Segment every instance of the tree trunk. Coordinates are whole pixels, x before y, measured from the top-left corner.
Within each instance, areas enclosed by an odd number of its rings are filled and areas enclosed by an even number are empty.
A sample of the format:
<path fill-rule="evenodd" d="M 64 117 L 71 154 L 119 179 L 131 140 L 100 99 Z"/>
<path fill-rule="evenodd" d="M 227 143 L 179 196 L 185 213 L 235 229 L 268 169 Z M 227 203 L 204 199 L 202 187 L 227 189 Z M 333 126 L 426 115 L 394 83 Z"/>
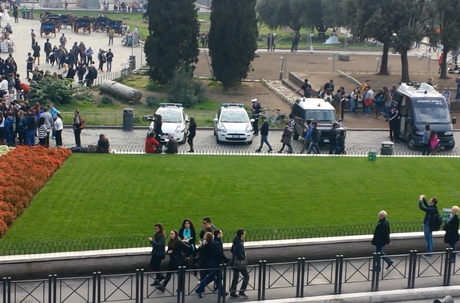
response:
<path fill-rule="evenodd" d="M 409 69 L 409 65 L 407 53 L 407 50 L 405 50 L 400 53 L 401 59 L 401 65 L 402 69 L 401 82 L 406 83 L 412 82 L 410 80 Z"/>
<path fill-rule="evenodd" d="M 446 61 L 447 63 L 448 48 L 446 47 L 444 47 L 443 52 L 443 58 L 441 68 L 440 79 L 450 79 L 447 75 L 447 66 Z"/>
<path fill-rule="evenodd" d="M 378 75 L 389 75 L 388 68 L 388 58 L 390 41 L 389 39 L 385 39 L 383 45 L 383 50 L 380 67 L 380 71 L 379 71 Z"/>

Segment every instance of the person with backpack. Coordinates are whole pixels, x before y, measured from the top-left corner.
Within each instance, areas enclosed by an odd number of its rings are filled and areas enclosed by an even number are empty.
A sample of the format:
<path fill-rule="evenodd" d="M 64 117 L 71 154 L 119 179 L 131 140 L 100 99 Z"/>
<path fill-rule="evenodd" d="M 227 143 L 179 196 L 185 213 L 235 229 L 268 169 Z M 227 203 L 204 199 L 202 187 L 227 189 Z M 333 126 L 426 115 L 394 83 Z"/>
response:
<path fill-rule="evenodd" d="M 432 197 L 428 203 L 425 196 L 426 195 L 421 195 L 419 199 L 419 208 L 426 213 L 423 222 L 424 226 L 423 228 L 427 249 L 428 254 L 424 257 L 432 257 L 431 252 L 433 252 L 433 239 L 432 232 L 440 230 L 441 224 L 442 224 L 442 220 L 437 208 L 438 199 L 436 197 Z"/>
<path fill-rule="evenodd" d="M 75 110 L 74 115 L 75 115 L 73 121 L 73 127 L 75 139 L 75 143 L 77 147 L 81 147 L 81 137 L 80 139 L 81 132 L 85 125 L 84 119 L 80 116 L 79 111 L 80 110 Z"/>

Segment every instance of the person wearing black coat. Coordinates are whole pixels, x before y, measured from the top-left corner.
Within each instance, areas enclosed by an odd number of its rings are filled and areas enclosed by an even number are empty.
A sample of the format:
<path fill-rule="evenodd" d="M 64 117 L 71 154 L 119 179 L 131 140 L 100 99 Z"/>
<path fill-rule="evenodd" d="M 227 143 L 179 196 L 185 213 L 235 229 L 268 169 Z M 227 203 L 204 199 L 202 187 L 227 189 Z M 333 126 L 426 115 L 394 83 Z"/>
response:
<path fill-rule="evenodd" d="M 376 247 L 375 252 L 382 255 L 384 260 L 387 264 L 386 270 L 394 263 L 389 257 L 387 257 L 383 251 L 383 247 L 390 244 L 390 225 L 387 219 L 387 214 L 385 210 L 381 210 L 378 215 L 379 221 L 375 229 L 373 238 L 371 244 Z M 380 259 L 379 263 L 375 265 L 374 271 L 380 271 Z"/>
<path fill-rule="evenodd" d="M 149 237 L 148 239 L 152 245 L 152 254 L 150 262 L 150 266 L 152 270 L 157 272 L 154 283 L 151 284 L 151 286 L 156 286 L 160 285 L 161 280 L 165 278 L 163 274 L 158 273 L 162 261 L 165 257 L 165 238 L 164 229 L 161 223 L 158 223 L 154 225 L 155 230 L 155 234 L 153 238 Z"/>
<path fill-rule="evenodd" d="M 438 212 L 437 206 L 438 200 L 436 197 L 432 197 L 428 203 L 425 196 L 426 195 L 421 195 L 419 199 L 419 208 L 426 213 L 425 214 L 423 222 L 424 226 L 424 235 L 427 248 L 427 252 L 430 253 L 433 251 L 433 240 L 432 231 L 430 226 L 430 222 L 433 216 L 435 216 Z M 431 257 L 431 253 L 426 256 Z"/>
<path fill-rule="evenodd" d="M 458 206 L 453 206 L 451 210 L 451 214 L 449 214 L 448 218 L 447 218 L 443 229 L 446 233 L 444 237 L 444 243 L 447 243 L 451 247 L 454 252 L 456 251 L 456 244 L 459 240 L 459 220 L 458 216 L 459 208 Z M 456 253 L 452 253 L 451 260 L 451 261 L 455 263 Z"/>
<path fill-rule="evenodd" d="M 201 299 L 203 291 L 204 293 L 205 288 L 210 282 L 215 281 L 217 288 L 219 291 L 219 295 L 223 296 L 223 290 L 221 281 L 222 279 L 219 273 L 219 268 L 220 264 L 228 262 L 228 258 L 225 256 L 220 243 L 214 241 L 214 236 L 211 232 L 207 232 L 205 235 L 206 244 L 202 246 L 201 251 L 200 251 L 202 263 L 205 269 L 210 269 L 205 272 L 206 274 L 196 291 L 196 292 Z"/>
<path fill-rule="evenodd" d="M 329 132 L 329 150 L 330 148 L 329 154 L 334 154 L 336 149 L 337 141 L 337 135 L 338 137 L 337 128 L 339 127 L 338 123 L 334 123 L 332 127 Z"/>
<path fill-rule="evenodd" d="M 167 253 L 170 257 L 168 265 L 168 274 L 164 280 L 157 288 L 159 291 L 164 292 L 171 278 L 173 273 L 177 270 L 179 266 L 185 266 L 186 261 L 190 254 L 190 246 L 179 239 L 179 234 L 177 230 L 172 230 L 170 233 L 170 240 L 169 240 Z M 182 289 L 183 286 L 179 280 L 178 285 L 178 289 Z"/>
<path fill-rule="evenodd" d="M 249 274 L 247 270 L 247 257 L 245 252 L 244 243 L 245 232 L 244 229 L 238 229 L 236 237 L 233 240 L 231 251 L 233 255 L 233 264 L 234 268 L 233 271 L 233 277 L 230 290 L 230 297 L 235 298 L 240 297 L 248 297 L 245 293 L 247 286 L 249 282 Z M 239 274 L 242 273 L 243 279 L 242 285 L 240 289 L 239 294 L 236 294 L 236 288 L 239 281 Z"/>

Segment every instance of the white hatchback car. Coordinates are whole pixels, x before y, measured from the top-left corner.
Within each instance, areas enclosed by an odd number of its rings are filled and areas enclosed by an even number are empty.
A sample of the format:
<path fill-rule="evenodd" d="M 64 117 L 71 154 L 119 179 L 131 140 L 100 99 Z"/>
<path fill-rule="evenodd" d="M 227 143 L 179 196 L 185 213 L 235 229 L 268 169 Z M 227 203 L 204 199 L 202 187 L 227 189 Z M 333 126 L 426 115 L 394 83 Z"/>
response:
<path fill-rule="evenodd" d="M 155 114 L 161 115 L 162 119 L 162 132 L 166 134 L 170 133 L 174 134 L 174 138 L 180 143 L 185 143 L 187 139 L 189 118 L 188 115 L 183 107 L 181 103 L 161 103 Z M 150 124 L 148 133 L 154 131 L 154 126 L 155 122 L 152 120 Z"/>
<path fill-rule="evenodd" d="M 216 140 L 218 144 L 222 142 L 245 142 L 248 144 L 252 144 L 253 138 L 253 130 L 252 123 L 254 120 L 250 119 L 245 109 L 243 104 L 222 104 L 222 106 L 215 115 L 214 122 L 214 135 L 216 135 Z"/>

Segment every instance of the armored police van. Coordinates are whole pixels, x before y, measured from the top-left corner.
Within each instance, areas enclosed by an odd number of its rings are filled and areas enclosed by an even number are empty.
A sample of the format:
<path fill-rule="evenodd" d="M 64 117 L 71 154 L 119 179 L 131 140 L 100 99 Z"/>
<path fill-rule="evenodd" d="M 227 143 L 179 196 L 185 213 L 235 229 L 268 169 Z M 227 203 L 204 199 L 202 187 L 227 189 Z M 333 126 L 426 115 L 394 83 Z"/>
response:
<path fill-rule="evenodd" d="M 435 130 L 440 141 L 438 146 L 451 151 L 455 146 L 455 142 L 453 134 L 453 126 L 456 122 L 456 118 L 451 119 L 449 108 L 443 95 L 438 92 L 430 85 L 426 83 L 422 83 L 418 88 L 405 84 L 401 84 L 393 96 L 392 104 L 398 108 L 400 119 L 400 138 L 406 141 L 410 149 L 423 146 L 422 139 L 426 124 L 430 124 L 431 130 Z"/>
<path fill-rule="evenodd" d="M 291 113 L 295 116 L 295 125 L 293 137 L 294 140 L 298 140 L 299 136 L 305 137 L 304 136 L 307 130 L 307 120 L 316 121 L 318 129 L 320 132 L 319 145 L 329 145 L 329 133 L 334 123 L 338 123 L 336 117 L 336 112 L 334 108 L 330 103 L 318 98 L 301 98 L 296 100 L 293 105 Z M 336 130 L 339 132 L 345 129 L 341 126 Z"/>

